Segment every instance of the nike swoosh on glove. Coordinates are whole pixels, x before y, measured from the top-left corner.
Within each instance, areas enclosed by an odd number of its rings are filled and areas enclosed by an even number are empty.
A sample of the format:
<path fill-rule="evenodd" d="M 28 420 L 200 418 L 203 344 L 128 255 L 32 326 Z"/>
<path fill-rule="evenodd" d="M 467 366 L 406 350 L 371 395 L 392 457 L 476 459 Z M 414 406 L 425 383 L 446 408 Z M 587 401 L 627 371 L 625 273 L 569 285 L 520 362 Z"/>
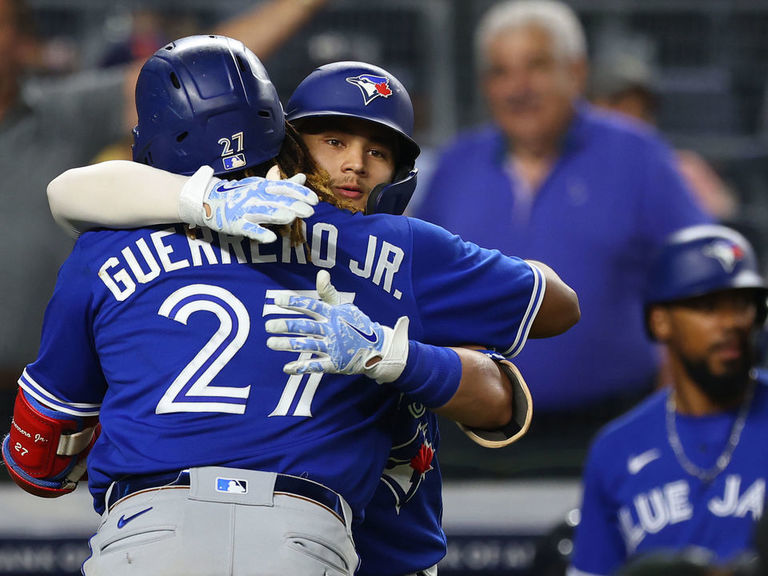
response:
<path fill-rule="evenodd" d="M 283 369 L 287 374 L 299 374 L 320 372 L 335 374 L 363 374 L 382 384 L 392 382 L 400 376 L 407 363 L 409 346 L 408 333 L 409 319 L 403 315 L 392 329 L 373 321 L 353 303 L 342 303 L 336 288 L 331 284 L 329 272 L 322 270 L 317 273 L 316 283 L 319 299 L 302 296 L 285 294 L 275 297 L 275 304 L 288 311 L 297 312 L 310 318 L 292 316 L 267 320 L 264 327 L 268 333 L 284 335 L 268 337 L 267 346 L 273 350 L 312 353 L 312 357 L 286 363 Z"/>

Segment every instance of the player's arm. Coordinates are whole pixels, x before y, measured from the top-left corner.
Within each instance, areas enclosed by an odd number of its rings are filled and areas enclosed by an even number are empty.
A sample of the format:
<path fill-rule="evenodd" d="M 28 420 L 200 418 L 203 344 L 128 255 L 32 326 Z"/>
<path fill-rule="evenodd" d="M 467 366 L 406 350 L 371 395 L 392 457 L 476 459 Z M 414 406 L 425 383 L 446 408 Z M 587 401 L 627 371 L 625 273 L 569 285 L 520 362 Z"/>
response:
<path fill-rule="evenodd" d="M 225 181 L 215 177 L 211 168 L 203 167 L 190 177 L 182 176 L 130 161 L 114 160 L 66 171 L 49 183 L 47 191 L 50 208 L 56 222 L 73 236 L 95 227 L 130 228 L 166 223 L 183 222 L 193 225 L 202 225 L 227 234 L 245 236 L 260 242 L 270 242 L 276 239 L 275 234 L 262 226 L 266 224 L 288 224 L 295 219 L 309 217 L 318 199 L 314 192 L 303 186 L 303 174 L 288 180 L 278 180 L 280 171 L 272 171 L 267 178 L 252 177 L 235 182 Z"/>
<path fill-rule="evenodd" d="M 98 435 L 98 418 L 75 416 L 46 407 L 20 388 L 17 393 L 10 432 L 2 441 L 2 456 L 11 477 L 23 490 L 35 495 L 45 497 L 57 497 L 73 491 L 85 473 L 87 456 Z"/>
<path fill-rule="evenodd" d="M 460 383 L 453 397 L 444 406 L 433 409 L 437 413 L 454 420 L 462 431 L 477 444 L 489 448 L 500 448 L 515 442 L 527 433 L 533 416 L 533 404 L 529 388 L 518 368 L 511 362 L 499 354 L 486 350 L 477 350 L 465 348 L 451 348 L 458 353 L 462 364 L 462 374 Z M 503 394 L 498 388 L 504 388 Z M 488 410 L 486 415 L 481 413 Z"/>
<path fill-rule="evenodd" d="M 448 401 L 441 406 L 432 407 L 435 413 L 470 426 L 478 427 L 497 428 L 505 425 L 512 419 L 512 384 L 500 367 L 491 357 L 479 351 L 465 348 L 455 348 L 450 348 L 458 357 L 460 365 L 460 379 L 455 391 Z"/>
<path fill-rule="evenodd" d="M 188 178 L 141 164 L 127 161 L 115 160 L 84 167 L 67 170 L 49 183 L 47 192 L 50 209 L 56 222 L 69 233 L 75 235 L 95 227 L 128 228 L 179 221 L 179 194 Z"/>
<path fill-rule="evenodd" d="M 266 60 L 274 53 L 317 13 L 322 8 L 327 4 L 330 0 L 270 0 L 266 2 L 259 2 L 255 7 L 240 14 L 220 24 L 215 30 L 216 34 L 227 36 L 241 41 L 262 60 Z"/>
<path fill-rule="evenodd" d="M 321 372 L 343 374 L 362 374 L 382 384 L 390 385 L 439 413 L 472 427 L 481 428 L 500 428 L 512 421 L 514 396 L 512 384 L 519 387 L 519 382 L 511 382 L 505 371 L 500 369 L 496 359 L 481 352 L 464 348 L 450 348 L 427 345 L 408 338 L 408 317 L 401 317 L 393 329 L 374 322 L 353 304 L 342 304 L 327 271 L 319 271 L 317 280 L 318 299 L 289 295 L 275 297 L 275 304 L 289 311 L 298 312 L 311 318 L 294 315 L 268 320 L 265 325 L 267 333 L 281 335 L 269 337 L 267 344 L 270 349 L 313 353 L 313 357 L 287 363 L 283 369 L 290 374 Z"/>
<path fill-rule="evenodd" d="M 546 289 L 541 304 L 528 334 L 528 338 L 545 338 L 555 336 L 565 332 L 577 323 L 580 318 L 580 309 L 577 293 L 561 279 L 554 270 L 542 262 L 529 260 L 528 262 L 542 272 L 546 283 Z"/>

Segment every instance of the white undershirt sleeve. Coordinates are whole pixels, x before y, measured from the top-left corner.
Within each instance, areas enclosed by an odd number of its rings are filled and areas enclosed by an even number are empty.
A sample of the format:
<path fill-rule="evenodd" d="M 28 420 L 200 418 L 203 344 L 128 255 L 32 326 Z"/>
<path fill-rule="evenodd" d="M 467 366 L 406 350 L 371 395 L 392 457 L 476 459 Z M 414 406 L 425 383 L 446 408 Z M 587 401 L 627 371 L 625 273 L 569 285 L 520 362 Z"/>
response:
<path fill-rule="evenodd" d="M 76 237 L 88 230 L 96 227 L 131 228 L 166 223 L 180 222 L 179 209 L 179 194 L 190 177 L 170 173 L 139 163 L 121 160 L 114 160 L 66 171 L 49 183 L 47 190 L 50 209 L 55 220 L 69 235 Z"/>

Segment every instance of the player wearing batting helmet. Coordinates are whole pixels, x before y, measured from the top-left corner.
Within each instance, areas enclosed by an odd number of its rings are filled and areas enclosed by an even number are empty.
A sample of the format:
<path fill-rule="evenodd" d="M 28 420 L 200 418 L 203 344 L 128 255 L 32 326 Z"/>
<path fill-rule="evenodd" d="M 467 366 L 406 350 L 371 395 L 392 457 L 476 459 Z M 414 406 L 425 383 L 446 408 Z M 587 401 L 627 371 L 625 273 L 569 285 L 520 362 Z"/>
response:
<path fill-rule="evenodd" d="M 295 89 L 286 106 L 286 118 L 299 130 L 314 157 L 332 176 L 338 194 L 349 198 L 368 213 L 402 214 L 416 187 L 417 170 L 413 167 L 421 149 L 413 139 L 414 114 L 411 100 L 405 88 L 398 79 L 382 68 L 361 62 L 345 61 L 321 66 L 308 75 Z M 345 185 L 351 179 L 343 175 L 345 166 L 337 166 L 338 160 L 323 151 L 325 142 L 332 133 L 354 135 L 366 129 L 375 131 L 375 135 L 386 134 L 394 138 L 395 170 L 393 175 L 377 183 L 365 198 L 364 191 Z M 347 143 L 339 143 L 343 148 Z"/>
<path fill-rule="evenodd" d="M 368 214 L 380 212 L 402 214 L 415 189 L 417 172 L 413 165 L 420 151 L 413 138 L 414 115 L 411 100 L 404 86 L 385 69 L 364 62 L 344 61 L 321 66 L 309 74 L 296 88 L 286 104 L 286 116 L 301 134 L 313 157 L 331 175 L 332 187 L 337 194 L 349 199 Z M 439 443 L 438 422 L 434 413 L 414 399 L 403 396 L 398 408 L 391 452 L 376 492 L 366 507 L 366 520 L 355 532 L 355 541 L 362 561 L 358 573 L 365 576 L 396 576 L 406 574 L 435 574 L 438 561 L 446 554 L 446 540 L 442 525 L 442 485 L 437 453 Z M 351 150 L 364 134 L 373 134 L 394 139 L 395 172 L 388 177 L 375 179 L 367 197 L 360 181 L 360 165 Z M 476 441 L 484 446 L 501 447 L 513 441 L 526 431 L 530 420 L 530 399 L 524 389 L 516 386 L 516 413 L 507 430 L 501 430 L 494 435 L 475 430 L 467 433 Z"/>
<path fill-rule="evenodd" d="M 506 396 L 506 415 L 489 426 L 508 421 L 510 400 L 493 361 L 485 379 L 495 379 L 502 390 L 491 402 L 462 371 L 466 351 L 435 347 L 420 342 L 474 341 L 492 343 L 509 358 L 520 350 L 528 336 L 543 337 L 563 332 L 579 318 L 576 296 L 549 268 L 477 248 L 428 223 L 386 214 L 364 216 L 322 200 L 306 220 L 306 242 L 300 246 L 288 241 L 260 244 L 258 234 L 243 225 L 254 202 L 261 207 L 275 185 L 286 197 L 293 186 L 253 177 L 224 183 L 203 168 L 188 178 L 161 172 L 153 154 L 154 168 L 135 164 L 137 176 L 117 162 L 122 177 L 109 183 L 110 190 L 161 182 L 184 190 L 178 210 L 215 230 L 160 227 L 84 233 L 60 276 L 44 333 L 41 357 L 27 368 L 21 389 L 38 392 L 47 407 L 53 397 L 67 410 L 99 413 L 104 432 L 88 457 L 89 480 L 98 510 L 107 507 L 106 520 L 91 542 L 93 554 L 84 571 L 117 571 L 127 557 L 108 553 L 121 538 L 176 523 L 176 546 L 130 548 L 130 562 L 144 574 L 213 574 L 233 558 L 243 574 L 304 573 L 322 569 L 351 574 L 357 563 L 349 534 L 375 489 L 392 443 L 391 417 L 402 396 L 450 415 L 461 406 L 497 405 Z M 319 365 L 302 361 L 286 363 L 285 354 L 265 348 L 266 327 L 256 319 L 287 311 L 283 306 L 316 318 Z M 355 186 L 367 196 L 369 170 L 395 175 L 397 143 L 385 134 L 368 134 L 351 148 L 363 156 Z M 227 170 L 223 157 L 239 153 L 234 144 L 252 112 L 246 110 L 236 133 L 205 131 L 174 132 L 177 144 L 205 151 L 207 139 L 221 145 L 206 163 Z M 194 57 L 191 77 L 168 76 L 173 89 L 190 90 L 189 79 L 209 98 L 230 91 L 231 84 L 207 85 L 207 69 Z M 195 53 L 222 39 L 200 37 L 174 43 Z M 91 170 L 82 169 L 61 182 L 88 181 Z M 349 303 L 353 297 L 362 309 L 376 309 L 379 325 Z M 251 71 L 248 58 L 223 58 Z M 481 408 L 468 425 L 484 426 Z M 316 289 L 322 301 L 305 297 Z M 255 242 L 229 235 L 238 231 Z M 334 185 L 333 198 L 345 197 Z M 326 346 L 341 339 L 344 347 Z"/>
<path fill-rule="evenodd" d="M 719 225 L 700 225 L 683 229 L 670 237 L 651 267 L 645 299 L 646 324 L 651 337 L 665 347 L 671 368 L 671 382 L 621 418 L 607 425 L 593 443 L 585 470 L 583 500 L 570 575 L 610 575 L 630 557 L 656 550 L 679 550 L 696 547 L 708 550 L 719 564 L 731 561 L 750 548 L 755 522 L 763 512 L 768 464 L 768 453 L 762 448 L 768 429 L 768 376 L 755 368 L 755 342 L 766 316 L 766 285 L 758 270 L 754 250 L 738 231 Z"/>
<path fill-rule="evenodd" d="M 344 61 L 321 66 L 309 74 L 296 88 L 286 104 L 286 116 L 301 134 L 313 157 L 331 176 L 332 186 L 338 194 L 350 199 L 368 214 L 379 212 L 402 214 L 415 189 L 417 172 L 413 165 L 420 151 L 413 138 L 414 115 L 411 100 L 404 86 L 385 69 L 364 62 Z M 442 484 L 437 452 L 439 444 L 438 422 L 434 413 L 412 398 L 403 397 L 397 411 L 392 450 L 375 495 L 366 507 L 366 520 L 355 532 L 355 542 L 362 561 L 358 573 L 364 576 L 394 576 L 419 573 L 434 574 L 438 563 L 446 553 L 446 540 L 442 525 Z M 395 172 L 389 178 L 376 180 L 367 199 L 363 188 L 356 188 L 356 165 L 349 151 L 356 138 L 372 132 L 394 138 L 396 155 Z M 467 433 L 483 446 L 501 447 L 515 440 L 526 430 L 530 421 L 530 400 L 524 390 L 516 387 L 515 415 L 507 429 L 491 434 L 476 430 Z"/>
<path fill-rule="evenodd" d="M 407 92 L 397 80 L 384 69 L 360 62 L 338 62 L 317 68 L 298 86 L 287 105 L 288 114 L 300 131 L 313 156 L 330 175 L 336 204 L 352 211 L 402 213 L 413 191 L 416 175 L 413 165 L 419 149 L 412 139 L 413 111 Z M 446 541 L 442 526 L 441 478 L 436 453 L 439 441 L 436 416 L 419 402 L 404 396 L 398 404 L 392 451 L 376 492 L 366 508 L 366 522 L 355 529 L 355 539 L 361 559 L 359 574 L 396 575 L 420 572 L 431 573 L 446 551 Z M 65 222 L 77 221 L 80 225 L 97 211 L 101 216 L 100 224 L 138 225 L 162 221 L 161 209 L 155 205 L 151 220 L 141 220 L 137 214 L 148 215 L 129 186 L 122 206 L 134 204 L 135 219 L 129 218 L 126 211 L 115 213 L 111 206 L 94 207 L 100 197 L 77 198 L 87 186 L 80 177 L 65 187 L 66 193 L 52 196 L 51 204 Z M 475 442 L 488 447 L 501 447 L 517 440 L 527 431 L 532 415 L 530 396 L 522 377 L 514 366 L 497 356 L 490 355 L 512 382 L 513 414 L 505 427 L 491 431 L 460 425 Z M 473 404 L 489 418 L 499 408 L 498 403 L 491 411 L 479 396 Z M 476 416 L 463 412 L 448 415 L 463 423 Z M 486 363 L 470 362 L 464 365 L 465 372 Z M 211 226 L 211 220 L 187 219 L 191 222 Z M 149 174 L 142 174 L 141 184 L 147 190 Z M 388 150 L 395 162 L 381 162 Z M 491 420 L 477 421 L 478 426 L 491 427 Z M 241 220 L 232 223 L 246 233 Z M 130 181 L 123 172 L 122 182 Z M 152 193 L 168 192 L 169 187 Z M 86 173 L 93 174 L 94 168 L 87 168 Z M 243 204 L 249 203 L 244 194 Z"/>

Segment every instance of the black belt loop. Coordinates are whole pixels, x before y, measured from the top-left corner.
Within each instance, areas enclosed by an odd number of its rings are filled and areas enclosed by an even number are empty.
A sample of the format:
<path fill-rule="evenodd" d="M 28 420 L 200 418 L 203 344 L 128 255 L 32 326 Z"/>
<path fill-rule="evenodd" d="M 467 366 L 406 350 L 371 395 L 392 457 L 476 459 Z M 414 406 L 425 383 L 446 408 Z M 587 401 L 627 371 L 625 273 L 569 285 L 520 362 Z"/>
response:
<path fill-rule="evenodd" d="M 298 497 L 309 500 L 328 509 L 339 517 L 340 521 L 346 524 L 342 498 L 337 493 L 321 484 L 305 478 L 278 473 L 275 478 L 274 493 Z M 166 474 L 130 476 L 113 483 L 107 499 L 107 508 L 111 509 L 119 500 L 141 491 L 190 486 L 190 473 L 188 469 L 183 471 Z"/>

